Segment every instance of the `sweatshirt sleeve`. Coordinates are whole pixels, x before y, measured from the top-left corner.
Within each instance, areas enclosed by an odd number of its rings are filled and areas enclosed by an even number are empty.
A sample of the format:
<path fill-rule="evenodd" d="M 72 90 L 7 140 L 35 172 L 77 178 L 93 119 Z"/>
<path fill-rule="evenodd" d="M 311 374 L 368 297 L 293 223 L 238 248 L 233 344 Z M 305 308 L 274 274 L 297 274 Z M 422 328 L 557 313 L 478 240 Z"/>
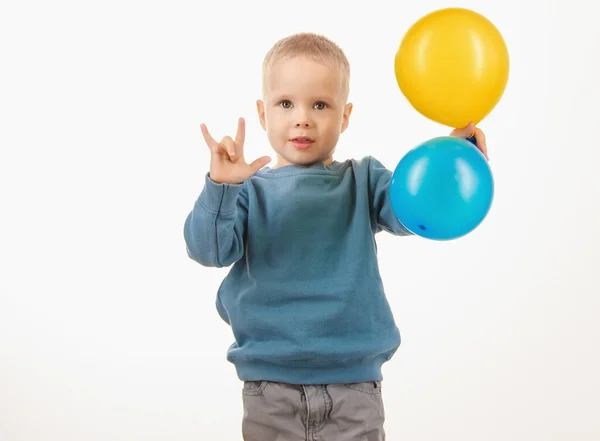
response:
<path fill-rule="evenodd" d="M 243 184 L 218 184 L 211 180 L 207 172 L 205 179 L 205 186 L 187 217 L 184 226 L 184 235 L 187 253 L 190 258 L 204 266 L 220 268 L 230 266 L 242 257 L 244 252 L 244 245 L 245 229 L 247 218 L 247 199 Z"/>
<path fill-rule="evenodd" d="M 402 236 L 413 235 L 397 218 L 392 208 L 390 197 L 390 183 L 393 173 L 389 170 L 379 161 L 372 157 L 368 157 L 369 179 L 369 191 L 372 216 L 376 225 L 377 232 L 384 230 L 395 235 Z"/>

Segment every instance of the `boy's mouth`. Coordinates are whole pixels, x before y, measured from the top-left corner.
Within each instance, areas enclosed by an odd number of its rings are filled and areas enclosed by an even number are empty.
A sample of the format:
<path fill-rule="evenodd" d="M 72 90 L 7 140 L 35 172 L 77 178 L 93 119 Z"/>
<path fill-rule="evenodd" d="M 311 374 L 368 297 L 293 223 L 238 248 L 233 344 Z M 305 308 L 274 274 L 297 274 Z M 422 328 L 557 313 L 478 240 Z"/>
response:
<path fill-rule="evenodd" d="M 314 143 L 314 140 L 308 137 L 302 136 L 298 136 L 300 137 L 295 137 L 290 140 L 295 147 L 299 149 L 305 149 L 307 148 Z"/>

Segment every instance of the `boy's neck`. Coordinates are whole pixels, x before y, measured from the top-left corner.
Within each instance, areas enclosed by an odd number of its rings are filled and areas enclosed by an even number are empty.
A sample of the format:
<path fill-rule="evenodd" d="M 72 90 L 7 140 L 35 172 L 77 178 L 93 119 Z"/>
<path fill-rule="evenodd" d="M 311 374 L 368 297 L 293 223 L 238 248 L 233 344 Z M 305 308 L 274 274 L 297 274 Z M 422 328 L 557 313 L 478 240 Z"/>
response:
<path fill-rule="evenodd" d="M 287 161 L 282 162 L 280 157 L 277 162 L 273 167 L 274 169 L 279 168 L 286 166 L 292 165 L 302 167 L 310 167 L 318 163 L 323 163 L 326 167 L 331 165 L 334 161 L 333 157 L 332 156 L 322 161 L 316 161 L 312 163 L 306 164 L 300 164 L 294 163 Z"/>

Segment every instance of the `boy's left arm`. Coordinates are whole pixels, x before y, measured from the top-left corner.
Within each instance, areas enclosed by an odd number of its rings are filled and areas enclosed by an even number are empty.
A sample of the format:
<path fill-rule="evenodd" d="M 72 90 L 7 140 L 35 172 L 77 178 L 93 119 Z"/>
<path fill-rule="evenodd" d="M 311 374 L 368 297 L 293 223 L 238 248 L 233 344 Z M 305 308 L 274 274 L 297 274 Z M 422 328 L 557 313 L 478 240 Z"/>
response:
<path fill-rule="evenodd" d="M 369 192 L 371 207 L 371 215 L 372 223 L 376 228 L 377 233 L 383 230 L 395 235 L 402 236 L 413 235 L 397 218 L 392 208 L 390 197 L 390 184 L 393 172 L 388 169 L 378 160 L 373 157 L 368 157 L 369 185 Z"/>

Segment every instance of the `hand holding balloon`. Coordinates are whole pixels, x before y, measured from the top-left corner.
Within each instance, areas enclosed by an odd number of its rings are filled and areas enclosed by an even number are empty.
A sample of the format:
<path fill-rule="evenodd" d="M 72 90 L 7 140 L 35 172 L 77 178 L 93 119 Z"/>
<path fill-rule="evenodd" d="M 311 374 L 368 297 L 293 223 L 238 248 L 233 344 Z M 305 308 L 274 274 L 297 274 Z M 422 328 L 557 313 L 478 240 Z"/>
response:
<path fill-rule="evenodd" d="M 483 154 L 488 161 L 489 159 L 485 136 L 482 130 L 478 128 L 474 127 L 474 123 L 469 123 L 466 127 L 458 129 L 454 129 L 449 135 L 452 136 L 464 138 L 473 143 Z"/>

